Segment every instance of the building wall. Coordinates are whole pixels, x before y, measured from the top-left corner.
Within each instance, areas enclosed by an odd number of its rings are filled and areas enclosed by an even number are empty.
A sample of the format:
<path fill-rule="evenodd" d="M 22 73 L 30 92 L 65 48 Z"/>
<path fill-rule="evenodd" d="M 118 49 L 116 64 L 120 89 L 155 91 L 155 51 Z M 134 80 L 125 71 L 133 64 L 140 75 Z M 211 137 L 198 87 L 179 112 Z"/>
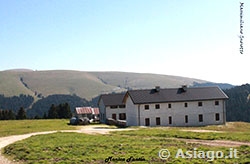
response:
<path fill-rule="evenodd" d="M 155 104 L 148 104 L 134 105 L 129 96 L 126 103 L 127 111 L 127 126 L 145 126 L 146 122 L 146 117 L 149 121 L 149 126 L 199 126 L 210 125 L 225 124 L 225 109 L 224 100 L 218 100 L 219 104 L 215 106 L 215 100 L 205 101 L 201 101 L 203 106 L 198 106 L 198 101 L 181 102 L 167 103 L 159 103 L 161 109 L 156 109 Z M 156 125 L 156 118 L 158 118 L 160 125 Z M 144 109 L 145 105 L 149 105 L 149 109 L 147 110 Z M 202 122 L 199 121 L 199 115 L 202 115 Z M 219 117 L 219 120 L 216 120 L 216 113 Z M 172 120 L 170 125 L 169 118 L 170 116 Z M 185 116 L 188 119 L 186 124 Z M 187 103 L 187 107 L 185 107 L 185 103 Z M 171 108 L 169 108 L 169 104 L 171 104 Z"/>
<path fill-rule="evenodd" d="M 138 110 L 140 110 L 140 105 L 135 105 L 132 101 L 130 97 L 131 96 L 128 96 L 126 101 L 127 117 L 126 121 L 127 126 L 141 126 L 141 125 L 138 120 L 139 120 L 140 117 L 139 116 L 140 113 L 138 113 Z"/>
<path fill-rule="evenodd" d="M 119 114 L 124 113 L 126 114 L 126 108 L 122 108 L 122 107 L 118 105 L 117 108 L 112 108 L 109 106 L 105 106 L 102 99 L 101 99 L 98 105 L 99 106 L 100 116 L 100 122 L 102 123 L 106 123 L 106 119 L 108 118 L 112 118 L 113 113 L 114 114 L 116 115 L 116 119 L 118 120 L 119 118 Z"/>
<path fill-rule="evenodd" d="M 86 117 L 90 119 L 92 119 L 92 114 L 77 114 L 77 115 L 78 118 L 82 118 Z"/>
<path fill-rule="evenodd" d="M 100 99 L 98 106 L 99 106 L 100 118 L 100 122 L 102 123 L 106 123 L 106 109 L 102 99 Z"/>
<path fill-rule="evenodd" d="M 106 108 L 106 118 L 112 118 L 112 115 L 115 114 L 116 116 L 116 120 L 120 119 L 119 118 L 119 114 L 124 113 L 126 113 L 126 108 L 119 108 L 119 105 L 118 108 L 110 108 L 108 105 Z"/>

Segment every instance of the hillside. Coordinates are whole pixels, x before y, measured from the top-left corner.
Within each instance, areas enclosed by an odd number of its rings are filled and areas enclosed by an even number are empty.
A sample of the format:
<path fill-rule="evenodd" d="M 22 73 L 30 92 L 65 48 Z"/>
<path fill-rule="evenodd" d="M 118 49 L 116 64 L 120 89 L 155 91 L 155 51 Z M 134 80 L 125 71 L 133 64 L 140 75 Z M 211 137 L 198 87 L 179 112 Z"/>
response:
<path fill-rule="evenodd" d="M 157 84 L 163 88 L 172 87 L 178 87 L 184 84 L 191 86 L 198 83 L 206 83 L 207 81 L 202 80 L 183 77 L 175 76 L 164 75 L 154 74 L 132 73 L 124 72 L 92 72 L 74 71 L 64 70 L 42 71 L 12 70 L 7 71 L 0 71 L 0 94 L 4 94 L 6 96 L 13 96 L 22 94 L 26 95 L 30 95 L 36 97 L 47 97 L 48 95 L 59 94 L 63 94 L 76 95 L 85 98 L 89 100 L 103 93 L 118 92 L 123 91 L 127 89 L 150 88 L 155 87 Z"/>
<path fill-rule="evenodd" d="M 179 87 L 184 84 L 186 85 L 195 87 L 217 85 L 223 89 L 229 97 L 229 99 L 226 103 L 227 111 L 227 121 L 245 121 L 249 122 L 249 104 L 250 94 L 249 84 L 233 87 L 232 85 L 223 83 L 213 83 L 206 81 L 197 79 L 175 76 L 152 74 L 121 72 L 89 72 L 64 70 L 42 71 L 34 71 L 25 69 L 19 70 L 0 71 L 0 110 L 12 110 L 16 113 L 23 106 L 27 111 L 28 116 L 32 118 L 36 116 L 42 117 L 49 109 L 52 103 L 56 105 L 66 102 L 69 103 L 72 111 L 73 111 L 76 106 L 96 106 L 99 95 L 104 93 L 119 92 L 131 89 L 154 88 L 152 87 L 159 86 L 163 88 Z"/>
<path fill-rule="evenodd" d="M 0 94 L 2 94 L 8 97 L 22 94 L 27 95 L 33 95 L 33 92 L 24 86 L 22 82 L 20 80 L 20 76 L 19 72 L 12 71 L 10 72 L 6 71 L 2 71 L 1 73 L 0 71 Z"/>

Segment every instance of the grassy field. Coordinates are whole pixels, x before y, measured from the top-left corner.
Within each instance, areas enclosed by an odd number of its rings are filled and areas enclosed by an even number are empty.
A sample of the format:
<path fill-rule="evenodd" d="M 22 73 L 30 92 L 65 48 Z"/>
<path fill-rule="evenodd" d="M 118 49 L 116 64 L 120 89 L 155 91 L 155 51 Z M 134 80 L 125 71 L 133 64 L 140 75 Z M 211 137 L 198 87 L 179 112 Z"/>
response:
<path fill-rule="evenodd" d="M 217 139 L 241 141 L 250 141 L 250 123 L 227 123 L 227 125 L 217 126 L 210 126 L 199 128 L 170 128 L 166 127 L 150 128 L 135 128 L 138 130 L 113 132 L 111 134 L 103 135 L 94 135 L 74 133 L 58 133 L 43 135 L 33 136 L 29 138 L 10 145 L 4 148 L 3 153 L 8 156 L 24 163 L 124 163 L 127 159 L 130 163 L 214 163 L 250 163 L 250 146 L 243 146 L 232 149 L 224 147 L 214 147 L 195 144 L 187 144 L 184 142 L 172 138 L 191 138 L 212 140 Z M 210 156 L 208 155 L 204 158 L 200 158 L 194 155 L 190 158 L 182 159 L 178 153 L 178 149 L 182 149 L 184 151 L 193 151 L 199 154 L 199 151 L 210 151 Z M 52 120 L 41 120 L 40 125 L 48 126 L 49 122 L 52 124 L 48 130 L 52 130 L 58 128 L 60 129 L 75 128 L 66 126 L 67 120 L 56 120 L 57 124 L 53 124 Z M 218 155 L 222 153 L 227 155 L 235 149 L 237 149 L 237 158 L 230 158 L 231 156 L 227 158 L 211 158 L 211 151 L 215 152 L 220 151 Z M 163 160 L 157 155 L 161 149 L 168 149 L 171 155 L 168 159 Z M 220 133 L 211 132 L 207 133 L 188 132 L 182 130 L 193 130 L 196 129 L 223 131 Z M 31 120 L 29 124 L 31 131 L 37 131 Z M 40 132 L 48 129 L 39 127 Z M 132 158 L 138 161 L 133 161 L 131 162 Z M 17 122 L 14 122 L 19 124 L 23 121 Z M 20 130 L 22 134 L 25 130 Z M 19 131 L 17 127 L 15 132 Z M 19 127 L 25 128 L 24 125 Z M 179 158 L 175 158 L 176 154 Z M 36 123 L 40 121 L 35 121 Z"/>
<path fill-rule="evenodd" d="M 0 121 L 0 137 L 8 136 L 12 135 L 25 134 L 35 132 L 47 131 L 60 130 L 69 130 L 77 128 L 73 126 L 69 126 L 66 124 L 70 121 L 68 120 L 62 120 L 56 119 L 54 120 L 16 120 L 4 121 Z"/>

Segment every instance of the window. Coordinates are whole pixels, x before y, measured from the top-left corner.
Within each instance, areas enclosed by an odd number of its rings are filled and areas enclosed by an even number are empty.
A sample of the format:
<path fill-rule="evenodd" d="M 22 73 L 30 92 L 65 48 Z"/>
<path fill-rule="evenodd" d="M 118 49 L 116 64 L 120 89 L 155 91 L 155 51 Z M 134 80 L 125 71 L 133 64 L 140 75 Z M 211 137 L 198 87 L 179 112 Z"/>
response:
<path fill-rule="evenodd" d="M 119 113 L 119 119 L 122 120 L 126 120 L 126 113 Z"/>
<path fill-rule="evenodd" d="M 203 115 L 201 114 L 199 114 L 199 122 L 203 122 Z"/>
<path fill-rule="evenodd" d="M 118 106 L 117 105 L 113 105 L 109 107 L 112 109 L 118 108 Z"/>
<path fill-rule="evenodd" d="M 145 118 L 145 126 L 150 126 L 150 119 L 149 118 Z"/>
<path fill-rule="evenodd" d="M 160 104 L 155 104 L 155 109 L 160 109 Z"/>
<path fill-rule="evenodd" d="M 172 124 L 172 118 L 173 117 L 169 116 L 169 124 Z"/>
<path fill-rule="evenodd" d="M 171 108 L 171 104 L 168 104 L 168 108 Z"/>
<path fill-rule="evenodd" d="M 220 116 L 219 113 L 216 113 L 215 116 L 215 120 L 218 121 L 220 120 Z"/>
<path fill-rule="evenodd" d="M 116 114 L 112 114 L 112 119 L 116 120 Z"/>
<path fill-rule="evenodd" d="M 185 115 L 185 123 L 188 123 L 188 115 Z"/>
<path fill-rule="evenodd" d="M 202 102 L 198 102 L 198 106 L 200 107 L 203 106 Z"/>
<path fill-rule="evenodd" d="M 160 125 L 160 117 L 156 117 L 156 125 Z"/>
<path fill-rule="evenodd" d="M 119 108 L 125 108 L 127 106 L 125 105 L 119 105 Z"/>
<path fill-rule="evenodd" d="M 184 103 L 184 107 L 188 107 L 188 103 Z"/>
<path fill-rule="evenodd" d="M 145 105 L 144 108 L 146 110 L 150 109 L 149 108 L 149 105 Z"/>
<path fill-rule="evenodd" d="M 215 105 L 218 106 L 219 105 L 219 101 L 215 101 Z"/>

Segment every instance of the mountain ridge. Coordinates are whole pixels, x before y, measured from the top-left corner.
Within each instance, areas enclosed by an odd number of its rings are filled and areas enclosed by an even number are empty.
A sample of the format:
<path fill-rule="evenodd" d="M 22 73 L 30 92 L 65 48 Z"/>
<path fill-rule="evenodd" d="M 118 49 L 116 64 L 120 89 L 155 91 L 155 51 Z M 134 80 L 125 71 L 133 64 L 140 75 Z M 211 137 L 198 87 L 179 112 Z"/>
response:
<path fill-rule="evenodd" d="M 89 100 L 99 95 L 104 93 L 119 92 L 125 91 L 129 89 L 141 89 L 152 88 L 156 86 L 160 86 L 163 88 L 167 88 L 180 87 L 181 85 L 185 85 L 192 86 L 199 85 L 201 86 L 209 83 L 214 84 L 208 81 L 192 78 L 171 75 L 167 75 L 147 73 L 122 72 L 116 71 L 105 71 L 101 72 L 95 71 L 87 71 L 65 70 L 55 70 L 35 71 L 28 69 L 14 69 L 10 70 L 0 71 L 0 94 L 7 96 L 13 96 L 22 94 L 26 95 L 30 95 L 38 98 L 45 97 L 55 94 L 60 94 L 77 95 L 86 99 Z"/>

